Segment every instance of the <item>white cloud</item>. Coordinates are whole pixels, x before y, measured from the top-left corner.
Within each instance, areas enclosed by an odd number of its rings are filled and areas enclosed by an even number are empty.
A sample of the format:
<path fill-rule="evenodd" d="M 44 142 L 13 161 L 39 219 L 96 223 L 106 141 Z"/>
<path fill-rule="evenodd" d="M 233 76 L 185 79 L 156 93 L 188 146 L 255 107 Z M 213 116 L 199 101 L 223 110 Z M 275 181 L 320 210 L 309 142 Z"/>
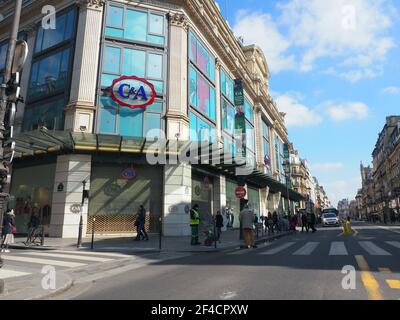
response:
<path fill-rule="evenodd" d="M 236 35 L 244 37 L 245 44 L 257 44 L 263 51 L 266 57 L 271 72 L 276 73 L 281 72 L 279 71 L 294 69 L 295 65 L 294 60 L 294 55 L 289 55 L 287 52 L 290 46 L 290 40 L 285 38 L 279 31 L 277 26 L 273 20 L 270 14 L 255 12 L 250 12 L 246 10 L 241 10 L 237 13 L 235 25 L 233 29 Z"/>
<path fill-rule="evenodd" d="M 354 199 L 358 189 L 361 187 L 361 177 L 355 177 L 350 179 L 342 180 L 337 180 L 320 183 L 323 185 L 331 202 L 333 206 L 337 206 L 338 202 L 343 199 L 347 199 L 351 200 Z"/>
<path fill-rule="evenodd" d="M 363 119 L 367 117 L 369 112 L 369 109 L 367 105 L 361 102 L 349 102 L 340 104 L 336 104 L 332 102 L 326 102 L 321 105 L 325 108 L 326 112 L 331 119 L 336 122 L 352 119 Z"/>
<path fill-rule="evenodd" d="M 395 45 L 394 40 L 386 34 L 392 25 L 392 17 L 394 13 L 388 0 L 332 0 L 328 1 L 314 0 L 289 0 L 276 6 L 281 13 L 274 21 L 271 15 L 259 12 L 240 11 L 237 15 L 234 30 L 237 35 L 244 36 L 246 43 L 256 43 L 265 51 L 272 72 L 296 69 L 302 72 L 309 72 L 315 69 L 320 59 L 327 58 L 333 60 L 330 64 L 336 66 L 332 74 L 352 82 L 378 76 L 388 53 Z"/>
<path fill-rule="evenodd" d="M 285 95 L 280 95 L 275 98 L 279 111 L 286 113 L 285 122 L 288 127 L 303 127 L 317 125 L 321 123 L 323 119 L 316 111 L 309 108 L 299 102 L 298 99 L 300 94 L 296 94 L 295 97 L 291 94 L 283 94 Z"/>
<path fill-rule="evenodd" d="M 390 86 L 392 87 L 389 87 L 385 88 L 381 91 L 385 94 L 395 95 L 399 95 L 400 93 L 400 87 Z"/>
<path fill-rule="evenodd" d="M 333 170 L 340 169 L 344 167 L 344 164 L 339 162 L 334 162 L 332 163 L 318 163 L 311 165 L 312 170 L 319 171 L 328 171 Z"/>

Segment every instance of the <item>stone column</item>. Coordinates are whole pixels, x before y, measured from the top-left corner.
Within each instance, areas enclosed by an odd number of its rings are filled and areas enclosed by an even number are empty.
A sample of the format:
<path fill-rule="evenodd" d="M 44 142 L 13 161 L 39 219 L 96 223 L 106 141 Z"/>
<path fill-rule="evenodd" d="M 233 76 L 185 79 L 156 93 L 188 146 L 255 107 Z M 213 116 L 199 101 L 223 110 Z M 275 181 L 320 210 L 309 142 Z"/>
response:
<path fill-rule="evenodd" d="M 262 108 L 261 104 L 256 103 L 254 110 L 254 123 L 255 137 L 256 159 L 257 164 L 263 164 L 264 162 L 263 138 L 262 127 L 262 119 L 261 112 Z"/>
<path fill-rule="evenodd" d="M 215 216 L 218 210 L 219 211 L 220 211 L 224 218 L 224 226 L 223 231 L 226 231 L 226 227 L 227 223 L 225 212 L 226 204 L 226 177 L 222 175 L 218 178 L 214 178 L 214 187 L 213 192 L 214 192 L 213 196 L 214 200 L 213 204 L 214 206 L 213 211 Z"/>
<path fill-rule="evenodd" d="M 188 21 L 185 15 L 181 13 L 169 13 L 169 58 L 168 91 L 168 105 L 166 117 L 167 127 L 167 139 L 189 140 L 189 128 L 188 105 L 188 66 L 187 62 L 188 56 Z"/>
<path fill-rule="evenodd" d="M 189 223 L 191 205 L 192 191 L 191 170 L 191 165 L 185 164 L 180 164 L 176 165 L 164 165 L 164 207 L 163 230 L 163 234 L 166 236 L 186 236 L 191 234 Z"/>
<path fill-rule="evenodd" d="M 79 16 L 72 76 L 70 100 L 66 108 L 65 125 L 65 130 L 84 132 L 93 132 L 94 126 L 94 119 L 96 107 L 96 89 L 99 63 L 100 43 L 101 37 L 104 0 L 76 0 L 79 7 Z"/>
<path fill-rule="evenodd" d="M 29 96 L 27 96 L 28 92 L 29 80 L 32 63 L 35 39 L 36 24 L 32 23 L 22 29 L 27 33 L 28 54 L 21 76 L 21 91 L 20 95 L 24 98 L 25 102 Z M 25 103 L 19 102 L 17 106 L 17 110 L 14 127 L 15 133 L 20 133 L 22 130 L 23 119 L 24 115 Z"/>
<path fill-rule="evenodd" d="M 220 146 L 222 147 L 223 143 L 222 138 L 222 118 L 221 101 L 222 93 L 221 95 L 220 74 L 221 66 L 221 62 L 217 57 L 216 64 L 215 75 L 216 107 L 216 124 L 217 136 L 217 140 Z"/>
<path fill-rule="evenodd" d="M 78 236 L 80 217 L 79 213 L 74 212 L 74 208 L 81 204 L 83 187 L 82 181 L 86 180 L 85 190 L 90 190 L 91 155 L 85 155 L 73 154 L 71 155 L 62 155 L 58 156 L 57 161 L 52 202 L 52 212 L 49 233 L 51 237 L 74 238 Z M 88 207 L 88 201 L 86 199 L 83 210 L 83 237 L 86 233 Z"/>

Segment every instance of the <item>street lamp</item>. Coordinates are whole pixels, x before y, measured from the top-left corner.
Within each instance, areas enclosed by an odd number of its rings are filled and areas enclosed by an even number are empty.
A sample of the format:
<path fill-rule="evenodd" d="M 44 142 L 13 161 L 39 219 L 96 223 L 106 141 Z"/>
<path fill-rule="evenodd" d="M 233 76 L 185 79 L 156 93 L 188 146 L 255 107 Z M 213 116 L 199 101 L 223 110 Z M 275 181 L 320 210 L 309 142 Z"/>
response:
<path fill-rule="evenodd" d="M 86 180 L 83 180 L 82 183 L 83 187 L 82 196 L 81 206 L 80 215 L 79 229 L 78 236 L 77 248 L 80 248 L 82 245 L 82 240 L 83 222 L 83 212 L 85 199 L 87 196 L 87 190 L 85 190 L 86 182 L 87 184 Z"/>

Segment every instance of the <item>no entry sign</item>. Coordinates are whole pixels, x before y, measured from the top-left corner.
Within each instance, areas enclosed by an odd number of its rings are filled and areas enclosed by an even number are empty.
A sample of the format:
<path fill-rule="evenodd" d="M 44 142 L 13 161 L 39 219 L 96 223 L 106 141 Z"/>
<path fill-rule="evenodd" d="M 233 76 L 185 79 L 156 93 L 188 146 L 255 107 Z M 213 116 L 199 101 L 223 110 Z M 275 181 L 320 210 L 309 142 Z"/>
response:
<path fill-rule="evenodd" d="M 238 186 L 235 190 L 235 194 L 237 198 L 242 199 L 246 196 L 247 193 L 245 188 L 241 186 Z"/>

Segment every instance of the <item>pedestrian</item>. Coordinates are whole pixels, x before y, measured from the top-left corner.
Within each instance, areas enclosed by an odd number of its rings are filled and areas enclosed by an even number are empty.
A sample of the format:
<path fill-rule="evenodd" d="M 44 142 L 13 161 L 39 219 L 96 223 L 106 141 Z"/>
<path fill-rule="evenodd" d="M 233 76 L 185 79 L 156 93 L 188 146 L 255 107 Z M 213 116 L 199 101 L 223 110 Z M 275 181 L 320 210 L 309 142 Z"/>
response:
<path fill-rule="evenodd" d="M 136 222 L 137 232 L 136 241 L 138 241 L 142 238 L 147 241 L 149 240 L 148 234 L 146 233 L 145 228 L 146 210 L 143 205 L 140 205 L 137 215 Z"/>
<path fill-rule="evenodd" d="M 296 214 L 292 217 L 291 217 L 289 230 L 292 231 L 296 232 L 297 221 L 298 217 L 297 219 L 297 214 Z"/>
<path fill-rule="evenodd" d="M 309 225 L 309 229 L 312 229 L 312 233 L 315 233 L 317 231 L 315 227 L 316 219 L 316 217 L 314 213 L 312 212 L 311 211 L 308 215 L 307 220 Z M 308 230 L 307 231 L 308 233 Z"/>
<path fill-rule="evenodd" d="M 268 211 L 267 216 L 265 220 L 266 227 L 268 230 L 268 234 L 274 233 L 273 232 L 273 225 L 272 214 L 269 212 Z"/>
<path fill-rule="evenodd" d="M 28 245 L 35 240 L 35 236 L 38 229 L 40 225 L 40 222 L 39 213 L 36 207 L 32 210 L 32 212 L 28 225 L 28 233 L 26 242 L 23 244 Z"/>
<path fill-rule="evenodd" d="M 307 216 L 305 212 L 303 211 L 301 215 L 301 217 L 302 227 L 301 232 L 304 232 L 304 228 L 308 233 L 309 229 L 309 228 L 307 220 Z"/>
<path fill-rule="evenodd" d="M 216 233 L 216 240 L 220 242 L 221 242 L 220 238 L 222 231 L 223 225 L 223 217 L 220 211 L 217 211 L 216 218 L 215 216 Z"/>
<path fill-rule="evenodd" d="M 12 209 L 8 209 L 5 214 L 3 218 L 2 238 L 1 247 L 1 252 L 5 252 L 7 253 L 11 251 L 7 249 L 9 245 L 10 244 L 14 243 L 14 234 L 16 231 L 14 210 Z"/>
<path fill-rule="evenodd" d="M 243 234 L 246 247 L 250 249 L 251 247 L 256 248 L 254 236 L 254 214 L 253 210 L 250 209 L 248 204 L 245 204 L 243 209 L 240 213 L 239 218 L 242 229 Z"/>
<path fill-rule="evenodd" d="M 195 204 L 190 211 L 190 219 L 189 223 L 191 228 L 191 245 L 200 245 L 199 238 L 199 229 L 200 219 L 199 208 L 198 204 Z"/>
<path fill-rule="evenodd" d="M 279 222 L 278 219 L 278 215 L 276 211 L 274 211 L 272 215 L 272 219 L 273 223 L 272 230 L 277 229 L 275 230 L 280 231 L 280 228 L 278 222 Z"/>

